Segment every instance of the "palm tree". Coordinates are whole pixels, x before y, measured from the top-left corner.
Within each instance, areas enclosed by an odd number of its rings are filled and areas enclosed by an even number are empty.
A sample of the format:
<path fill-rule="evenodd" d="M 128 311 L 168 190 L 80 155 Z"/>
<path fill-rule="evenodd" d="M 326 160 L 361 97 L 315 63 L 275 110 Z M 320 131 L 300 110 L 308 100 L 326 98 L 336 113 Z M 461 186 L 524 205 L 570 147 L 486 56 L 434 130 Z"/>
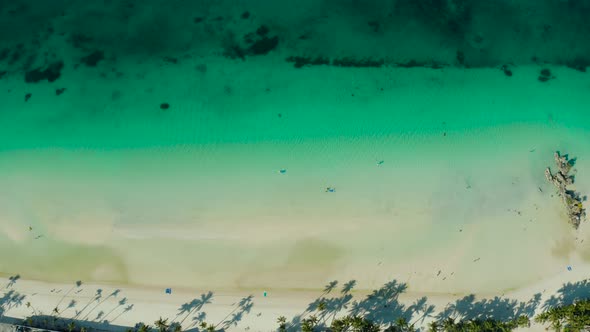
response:
<path fill-rule="evenodd" d="M 449 317 L 450 318 L 445 319 L 442 326 L 444 331 L 454 331 L 456 330 L 456 326 L 455 321 L 453 318 Z"/>
<path fill-rule="evenodd" d="M 32 309 L 32 311 L 33 315 L 37 315 L 37 311 L 36 310 L 32 305 L 30 302 L 26 302 L 26 307 Z"/>
<path fill-rule="evenodd" d="M 156 321 L 154 322 L 155 326 L 159 329 L 160 332 L 164 332 L 168 329 L 169 325 L 167 323 L 168 319 L 162 319 L 162 317 L 161 317 Z"/>
<path fill-rule="evenodd" d="M 135 326 L 137 327 L 137 332 L 148 332 L 152 329 L 151 328 L 150 326 L 143 323 L 139 323 Z"/>
<path fill-rule="evenodd" d="M 439 330 L 439 325 L 437 321 L 433 321 L 428 325 L 429 329 L 428 332 L 438 332 Z"/>
<path fill-rule="evenodd" d="M 586 331 L 590 325 L 590 299 L 582 300 L 569 305 L 554 307 L 538 315 L 534 320 L 543 324 L 549 322 L 552 328 L 559 331 L 562 327 L 566 327 L 568 330 L 575 331 Z"/>
<path fill-rule="evenodd" d="M 76 327 L 74 322 L 73 321 L 71 322 L 67 325 L 67 330 L 68 332 L 72 332 L 75 328 Z"/>
<path fill-rule="evenodd" d="M 279 324 L 279 331 L 281 332 L 285 332 L 286 330 L 286 318 L 285 316 L 281 316 L 277 319 L 277 323 Z"/>
<path fill-rule="evenodd" d="M 313 332 L 319 320 L 315 315 L 313 315 L 306 319 L 303 319 L 301 328 L 303 332 Z"/>
<path fill-rule="evenodd" d="M 171 331 L 174 332 L 182 332 L 182 328 L 181 324 L 177 323 L 171 323 L 170 326 Z"/>
<path fill-rule="evenodd" d="M 203 331 L 215 332 L 216 330 L 216 329 L 215 325 L 211 324 L 208 324 L 204 321 L 202 321 L 199 325 Z"/>

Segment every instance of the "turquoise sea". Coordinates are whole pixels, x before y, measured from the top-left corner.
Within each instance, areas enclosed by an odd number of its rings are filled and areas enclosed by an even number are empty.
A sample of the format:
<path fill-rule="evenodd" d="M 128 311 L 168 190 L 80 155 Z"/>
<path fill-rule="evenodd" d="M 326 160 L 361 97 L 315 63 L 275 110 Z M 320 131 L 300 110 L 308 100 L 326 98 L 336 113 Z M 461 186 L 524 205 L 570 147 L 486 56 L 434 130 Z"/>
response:
<path fill-rule="evenodd" d="M 33 20 L 29 28 L 1 41 L 10 54 L 0 62 L 2 100 L 0 104 L 0 273 L 53 281 L 85 280 L 103 282 L 227 289 L 277 288 L 320 288 L 326 280 L 356 278 L 360 288 L 372 288 L 394 277 L 404 281 L 412 277 L 411 290 L 426 292 L 497 292 L 520 287 L 558 273 L 575 257 L 590 260 L 590 244 L 570 244 L 581 234 L 572 233 L 560 201 L 543 176 L 557 149 L 576 158 L 576 191 L 590 193 L 590 81 L 585 69 L 586 46 L 574 43 L 576 34 L 567 34 L 570 52 L 554 53 L 566 42 L 552 34 L 568 32 L 565 22 L 544 33 L 532 29 L 555 8 L 532 4 L 522 6 L 539 9 L 529 23 L 515 14 L 510 23 L 521 30 L 494 32 L 481 4 L 464 13 L 461 6 L 449 10 L 442 26 L 432 27 L 419 20 L 399 19 L 410 4 L 398 1 L 399 7 L 357 2 L 301 2 L 301 6 L 272 15 L 277 6 L 236 1 L 204 2 L 189 10 L 180 2 L 153 2 L 133 10 L 118 4 L 71 5 L 64 16 L 44 6 L 0 7 L 8 21 Z M 293 56 L 328 57 L 329 64 L 296 66 L 286 58 Z M 439 269 L 457 272 L 445 283 L 432 278 Z M 35 31 L 42 31 L 39 44 L 30 41 Z M 346 59 L 348 66 L 334 65 L 334 59 Z M 108 18 L 114 21 L 107 28 L 98 24 Z M 379 65 L 367 66 L 367 59 L 374 59 Z M 9 60 L 18 51 L 23 59 Z M 19 39 L 27 41 L 19 52 Z"/>

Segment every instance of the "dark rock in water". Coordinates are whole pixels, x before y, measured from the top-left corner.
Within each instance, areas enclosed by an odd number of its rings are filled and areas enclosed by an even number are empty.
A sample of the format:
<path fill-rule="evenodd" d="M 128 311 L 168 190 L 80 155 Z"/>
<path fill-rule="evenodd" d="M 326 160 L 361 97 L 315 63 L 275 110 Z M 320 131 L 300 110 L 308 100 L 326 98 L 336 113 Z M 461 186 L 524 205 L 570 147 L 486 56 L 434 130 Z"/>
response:
<path fill-rule="evenodd" d="M 61 71 L 64 65 L 63 61 L 58 61 L 51 64 L 45 68 L 39 68 L 31 70 L 26 72 L 25 77 L 25 83 L 36 83 L 42 80 L 46 80 L 50 82 L 53 82 L 58 79 L 61 75 Z"/>
<path fill-rule="evenodd" d="M 297 68 L 301 68 L 306 65 L 330 65 L 330 61 L 328 58 L 320 57 L 313 58 L 309 57 L 295 56 L 291 56 L 285 59 L 287 60 L 285 61 L 294 63 L 294 67 Z"/>
<path fill-rule="evenodd" d="M 511 76 L 513 75 L 512 71 L 509 69 L 507 65 L 503 65 L 501 68 L 505 75 L 510 77 Z"/>
<path fill-rule="evenodd" d="M 73 33 L 67 40 L 71 43 L 73 47 L 80 49 L 85 49 L 93 42 L 93 38 L 89 36 L 79 33 Z"/>
<path fill-rule="evenodd" d="M 194 23 L 197 24 L 203 22 L 204 18 L 202 17 L 195 17 L 193 20 Z"/>
<path fill-rule="evenodd" d="M 446 34 L 459 38 L 463 38 L 472 20 L 472 8 L 475 1 L 463 0 L 414 0 L 410 1 L 400 1 L 411 10 L 410 15 L 421 21 Z"/>
<path fill-rule="evenodd" d="M 12 65 L 19 61 L 25 54 L 24 45 L 21 43 L 20 45 L 19 43 L 9 59 L 8 63 L 11 65 Z"/>
<path fill-rule="evenodd" d="M 242 19 L 248 19 L 250 17 L 250 13 L 247 11 L 246 11 L 242 13 L 241 16 Z"/>
<path fill-rule="evenodd" d="M 27 93 L 25 96 L 25 102 L 27 102 L 32 96 L 32 94 L 31 93 Z"/>
<path fill-rule="evenodd" d="M 238 58 L 244 60 L 245 60 L 246 54 L 246 50 L 236 43 L 233 43 L 226 45 L 224 49 L 223 55 L 232 59 L 234 59 Z"/>
<path fill-rule="evenodd" d="M 551 79 L 555 78 L 555 77 L 551 75 L 551 71 L 548 69 L 546 68 L 541 70 L 538 79 L 541 82 L 546 82 Z"/>
<path fill-rule="evenodd" d="M 160 105 L 160 109 L 165 110 L 169 109 L 170 105 L 169 103 L 163 103 L 161 104 Z"/>
<path fill-rule="evenodd" d="M 564 64 L 568 67 L 581 72 L 586 72 L 586 68 L 590 66 L 590 59 L 580 58 L 581 57 L 577 58 L 573 59 L 575 60 L 568 61 Z"/>
<path fill-rule="evenodd" d="M 465 65 L 465 56 L 464 52 L 460 51 L 457 51 L 456 56 L 456 58 L 459 64 L 461 65 Z"/>
<path fill-rule="evenodd" d="M 166 62 L 174 64 L 178 64 L 179 61 L 178 58 L 169 56 L 165 56 L 164 58 L 163 56 L 163 60 Z"/>
<path fill-rule="evenodd" d="M 554 175 L 549 167 L 546 168 L 545 173 L 545 178 L 557 187 L 559 196 L 562 197 L 563 202 L 566 207 L 569 221 L 577 230 L 582 220 L 586 215 L 586 213 L 582 203 L 583 199 L 580 194 L 568 189 L 568 186 L 574 184 L 574 177 L 569 175 L 570 172 L 574 164 L 574 160 L 568 158 L 567 155 L 561 156 L 559 152 L 555 152 L 554 157 L 558 170 Z"/>
<path fill-rule="evenodd" d="M 435 69 L 440 69 L 444 67 L 444 65 L 435 61 L 427 62 L 419 62 L 413 59 L 403 63 L 396 63 L 395 65 L 399 67 L 406 68 L 410 68 L 419 67 Z"/>
<path fill-rule="evenodd" d="M 344 57 L 346 58 L 335 59 L 332 61 L 332 65 L 342 67 L 355 67 L 359 68 L 372 67 L 381 67 L 385 64 L 384 60 L 380 59 L 376 60 L 370 59 L 358 59 L 350 57 Z"/>
<path fill-rule="evenodd" d="M 256 34 L 262 37 L 266 36 L 269 32 L 269 28 L 264 25 L 262 25 L 256 30 Z"/>
<path fill-rule="evenodd" d="M 82 63 L 90 67 L 96 67 L 98 63 L 104 59 L 104 52 L 97 50 L 86 56 L 81 59 Z"/>
<path fill-rule="evenodd" d="M 257 55 L 264 55 L 268 53 L 277 47 L 279 41 L 278 36 L 271 37 L 273 38 L 264 37 L 257 41 L 252 44 L 248 49 L 250 54 Z"/>
<path fill-rule="evenodd" d="M 7 48 L 3 48 L 5 49 L 0 50 L 0 61 L 1 61 L 5 60 L 8 56 L 10 52 L 11 51 Z"/>
<path fill-rule="evenodd" d="M 252 44 L 256 39 L 256 37 L 254 33 L 249 33 L 245 35 L 244 35 L 243 39 L 245 43 Z"/>
<path fill-rule="evenodd" d="M 368 26 L 372 28 L 373 32 L 378 33 L 381 27 L 381 23 L 375 20 L 374 21 L 370 21 L 368 22 Z"/>
<path fill-rule="evenodd" d="M 65 93 L 66 88 L 59 88 L 58 90 L 57 88 L 55 92 L 57 96 L 61 95 L 64 91 Z"/>
<path fill-rule="evenodd" d="M 2 79 L 7 73 L 7 71 L 0 71 L 0 79 Z"/>

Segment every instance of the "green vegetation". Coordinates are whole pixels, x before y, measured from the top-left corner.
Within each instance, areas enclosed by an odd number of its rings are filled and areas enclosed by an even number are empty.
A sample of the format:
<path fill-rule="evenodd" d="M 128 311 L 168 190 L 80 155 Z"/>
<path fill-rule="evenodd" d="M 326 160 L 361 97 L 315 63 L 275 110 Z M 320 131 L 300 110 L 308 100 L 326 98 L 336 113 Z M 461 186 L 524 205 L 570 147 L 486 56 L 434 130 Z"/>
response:
<path fill-rule="evenodd" d="M 584 300 L 578 301 L 570 305 L 565 305 L 552 308 L 538 315 L 535 319 L 536 322 L 544 324 L 549 323 L 552 328 L 556 331 L 573 332 L 582 331 L 586 331 L 590 329 L 590 299 L 586 299 Z"/>
<path fill-rule="evenodd" d="M 379 332 L 380 330 L 379 326 L 364 318 L 357 316 L 347 316 L 340 319 L 336 319 L 332 321 L 331 327 L 331 331 L 336 332 Z"/>
<path fill-rule="evenodd" d="M 161 317 L 156 321 L 153 323 L 160 332 L 165 332 L 168 330 L 169 326 L 167 323 L 168 319 L 162 319 L 162 317 Z"/>
<path fill-rule="evenodd" d="M 287 331 L 286 324 L 286 317 L 284 316 L 280 316 L 277 320 L 278 325 L 279 323 L 279 327 L 278 331 L 281 332 L 285 332 Z"/>
<path fill-rule="evenodd" d="M 442 321 L 436 321 L 429 323 L 429 332 L 473 332 L 496 331 L 512 331 L 518 327 L 530 327 L 530 319 L 526 316 L 521 316 L 517 318 L 506 322 L 498 320 L 490 319 L 489 318 L 484 320 L 476 319 L 456 321 L 452 318 L 448 318 Z"/>
<path fill-rule="evenodd" d="M 318 325 L 319 321 L 316 316 L 311 316 L 301 321 L 301 331 L 306 332 L 320 331 L 341 332 L 413 332 L 417 329 L 404 318 L 399 318 L 391 325 L 384 329 L 380 326 L 366 318 L 353 315 L 346 316 L 338 319 L 334 319 L 328 329 Z M 482 319 L 461 320 L 457 321 L 452 318 L 447 318 L 443 320 L 431 322 L 428 326 L 428 332 L 497 332 L 512 331 L 519 327 L 530 327 L 530 322 L 529 317 L 523 315 L 515 319 L 506 322 L 498 320 L 490 319 L 480 320 Z M 286 320 L 282 316 L 279 320 L 279 331 L 286 331 Z"/>

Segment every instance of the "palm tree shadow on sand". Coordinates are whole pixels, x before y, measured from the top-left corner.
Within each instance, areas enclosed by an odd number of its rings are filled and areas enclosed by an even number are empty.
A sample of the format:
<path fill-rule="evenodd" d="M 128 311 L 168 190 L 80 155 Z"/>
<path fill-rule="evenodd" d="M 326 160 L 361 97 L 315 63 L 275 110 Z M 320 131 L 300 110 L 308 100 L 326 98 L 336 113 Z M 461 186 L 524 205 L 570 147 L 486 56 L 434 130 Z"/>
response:
<path fill-rule="evenodd" d="M 347 316 L 361 317 L 388 331 L 407 331 L 413 326 L 424 326 L 425 320 L 441 322 L 448 320 L 481 320 L 492 319 L 506 322 L 525 316 L 532 318 L 538 311 L 571 304 L 577 301 L 590 298 L 590 280 L 564 284 L 558 291 L 543 302 L 541 293 L 534 294 L 528 301 L 519 301 L 503 297 L 496 297 L 489 299 L 477 299 L 475 295 L 468 295 L 449 304 L 436 314 L 436 309 L 425 296 L 409 304 L 402 303 L 399 298 L 408 288 L 407 284 L 393 280 L 367 295 L 357 299 L 352 293 L 357 282 L 353 280 L 343 284 L 340 292 L 335 292 L 339 282 L 331 281 L 323 291 L 301 314 L 294 317 L 285 327 L 285 331 L 301 331 L 304 324 L 313 320 L 313 331 L 327 331 L 335 320 Z M 45 315 L 35 310 L 32 305 L 26 304 L 32 309 L 33 315 L 24 320 L 6 317 L 8 310 L 21 306 L 25 296 L 10 288 L 0 296 L 0 320 L 11 323 L 63 331 L 79 332 L 87 329 L 117 331 L 154 331 L 151 327 L 140 328 L 141 323 L 133 327 L 113 325 L 114 320 L 134 309 L 134 304 L 128 304 L 127 298 L 123 298 L 112 308 L 101 308 L 102 290 L 98 289 L 96 293 L 83 308 L 93 307 L 85 316 L 95 310 L 99 311 L 97 319 L 77 319 L 85 309 L 72 318 L 60 317 L 56 315 Z M 248 296 L 235 303 L 235 307 L 229 311 L 225 317 L 215 324 L 204 324 L 207 317 L 204 307 L 213 301 L 212 291 L 181 305 L 167 332 L 178 332 L 182 326 L 186 332 L 244 330 L 239 324 L 247 314 L 251 313 L 254 304 L 252 296 Z M 73 299 L 68 307 L 75 307 L 79 302 Z M 182 325 L 188 321 L 190 325 Z M 110 294 L 116 296 L 119 292 Z"/>
<path fill-rule="evenodd" d="M 541 294 L 537 293 L 528 302 L 520 302 L 516 300 L 512 300 L 507 298 L 495 297 L 491 299 L 483 299 L 476 301 L 476 297 L 472 294 L 459 299 L 445 307 L 436 317 L 439 320 L 444 320 L 449 318 L 456 319 L 471 320 L 476 319 L 480 320 L 491 319 L 499 320 L 504 322 L 512 320 L 524 315 L 530 318 L 533 316 L 541 301 Z"/>
<path fill-rule="evenodd" d="M 353 300 L 352 290 L 356 284 L 355 279 L 345 283 L 338 296 L 326 297 L 335 287 L 338 282 L 332 281 L 326 286 L 322 295 L 312 302 L 302 314 L 293 318 L 285 329 L 289 331 L 300 331 L 305 324 L 311 320 L 314 326 L 314 330 L 322 331 L 327 330 L 336 318 L 342 316 L 359 316 L 381 326 L 408 325 L 415 316 L 420 321 L 434 312 L 434 306 L 428 305 L 426 296 L 407 306 L 399 302 L 399 295 L 407 290 L 407 284 L 392 280 L 360 300 Z"/>
<path fill-rule="evenodd" d="M 20 275 L 17 274 L 17 275 L 9 277 L 9 281 L 5 287 L 5 288 L 9 288 L 13 287 L 20 278 Z"/>
<path fill-rule="evenodd" d="M 378 325 L 386 331 L 404 331 L 413 326 L 424 326 L 426 320 L 442 323 L 446 320 L 456 321 L 481 320 L 491 319 L 506 323 L 517 319 L 522 316 L 533 318 L 539 309 L 546 310 L 558 306 L 569 305 L 579 300 L 590 298 L 590 280 L 585 280 L 574 283 L 566 283 L 553 295 L 542 304 L 542 293 L 537 293 L 526 301 L 519 301 L 512 299 L 500 297 L 476 300 L 476 296 L 472 294 L 457 300 L 449 304 L 437 314 L 435 306 L 428 303 L 427 297 L 423 297 L 408 305 L 400 303 L 399 296 L 407 290 L 407 285 L 393 280 L 359 300 L 354 300 L 350 293 L 355 285 L 354 280 L 345 284 L 339 296 L 327 297 L 337 284 L 334 280 L 328 284 L 321 295 L 308 305 L 307 309 L 301 314 L 294 317 L 285 327 L 285 331 L 302 331 L 302 326 L 311 321 L 313 326 L 313 331 L 327 331 L 332 323 L 337 317 L 352 316 L 362 317 Z"/>

